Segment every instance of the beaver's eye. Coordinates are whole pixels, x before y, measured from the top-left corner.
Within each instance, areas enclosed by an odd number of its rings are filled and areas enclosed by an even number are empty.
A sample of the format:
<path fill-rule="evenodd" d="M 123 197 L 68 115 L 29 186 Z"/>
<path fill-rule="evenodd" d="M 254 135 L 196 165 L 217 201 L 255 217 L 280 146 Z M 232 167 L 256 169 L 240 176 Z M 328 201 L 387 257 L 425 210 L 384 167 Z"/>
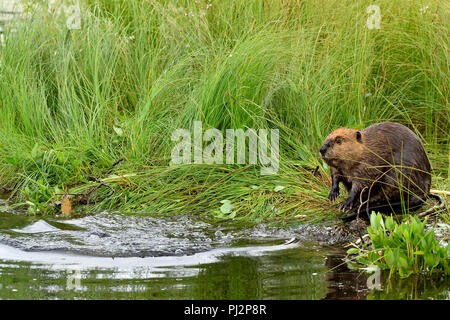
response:
<path fill-rule="evenodd" d="M 339 138 L 337 138 L 335 142 L 338 144 L 341 144 L 342 142 L 343 141 Z"/>

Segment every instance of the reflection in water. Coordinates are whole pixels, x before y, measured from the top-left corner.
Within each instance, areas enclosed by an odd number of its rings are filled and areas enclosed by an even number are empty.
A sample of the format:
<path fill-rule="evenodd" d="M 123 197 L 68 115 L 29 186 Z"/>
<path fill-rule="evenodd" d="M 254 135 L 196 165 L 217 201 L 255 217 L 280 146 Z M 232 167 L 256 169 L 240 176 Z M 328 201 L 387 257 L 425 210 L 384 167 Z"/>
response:
<path fill-rule="evenodd" d="M 131 268 L 127 270 L 115 268 L 55 269 L 48 265 L 40 265 L 24 262 L 0 261 L 0 299 L 7 299 L 339 299 L 449 299 L 449 285 L 447 279 L 435 279 L 413 276 L 406 279 L 393 278 L 389 280 L 385 273 L 381 278 L 382 283 L 381 290 L 367 289 L 367 276 L 356 271 L 350 270 L 342 262 L 343 255 L 333 252 L 325 257 L 322 250 L 306 250 L 299 248 L 292 248 L 284 251 L 268 252 L 261 256 L 225 255 L 218 261 L 196 266 L 178 266 L 153 268 L 151 273 L 145 268 Z"/>
<path fill-rule="evenodd" d="M 158 218 L 142 216 L 129 216 L 104 212 L 96 215 L 67 220 L 60 220 L 48 217 L 42 219 L 0 212 L 0 299 L 69 299 L 73 298 L 96 299 L 321 299 L 326 293 L 324 260 L 326 252 L 316 247 L 307 247 L 305 243 L 282 244 L 287 240 L 297 235 L 299 231 L 272 227 L 261 224 L 256 226 L 237 226 L 224 223 L 216 224 L 188 215 Z"/>
<path fill-rule="evenodd" d="M 326 274 L 325 278 L 328 283 L 328 288 L 329 290 L 325 298 L 327 300 L 331 299 L 335 300 L 340 299 L 347 299 L 358 300 L 365 299 L 370 290 L 367 287 L 367 276 L 363 273 L 353 270 L 348 269 L 347 265 L 344 260 L 345 255 L 341 252 L 339 253 L 335 251 L 328 255 L 325 262 L 325 266 L 331 270 Z"/>
<path fill-rule="evenodd" d="M 248 257 L 226 257 L 221 264 L 211 264 L 203 266 L 198 275 L 198 285 L 194 286 L 193 291 L 194 296 L 200 299 L 244 299 L 247 297 L 261 297 L 263 292 L 263 280 L 258 270 L 260 267 L 260 262 L 256 259 Z"/>
<path fill-rule="evenodd" d="M 374 300 L 415 300 L 419 299 L 423 300 L 427 299 L 440 300 L 450 300 L 450 285 L 448 280 L 444 277 L 429 277 L 417 275 L 413 275 L 405 279 L 401 279 L 397 276 L 394 276 L 390 279 L 386 279 L 383 283 L 382 290 L 372 290 L 367 297 L 367 299 Z M 388 274 L 385 273 L 385 278 L 388 278 Z"/>
<path fill-rule="evenodd" d="M 70 299 L 74 298 L 91 299 L 321 299 L 326 293 L 326 283 L 323 276 L 326 270 L 323 265 L 323 252 L 302 249 L 298 247 L 279 251 L 267 251 L 262 254 L 252 255 L 240 253 L 232 253 L 221 256 L 217 261 L 200 265 L 180 265 L 152 268 L 150 273 L 143 265 L 138 268 L 104 268 L 68 269 L 54 268 L 50 265 L 39 265 L 31 263 L 3 261 L 0 265 L 0 299 Z"/>
<path fill-rule="evenodd" d="M 389 271 L 382 271 L 368 275 L 363 272 L 355 270 L 350 270 L 344 260 L 345 255 L 345 251 L 336 250 L 328 255 L 326 259 L 325 264 L 330 270 L 325 276 L 328 286 L 328 293 L 324 299 L 334 299 L 332 300 L 347 299 L 390 300 L 444 299 L 446 300 L 450 299 L 450 284 L 447 278 L 443 277 L 430 277 L 419 275 L 412 275 L 406 279 L 402 279 L 396 274 L 389 277 Z"/>
<path fill-rule="evenodd" d="M 220 263 L 212 264 L 203 267 L 198 276 L 198 280 L 201 285 L 196 286 L 194 296 L 199 299 L 321 299 L 326 292 L 326 284 L 323 279 L 324 270 L 323 265 L 323 256 L 304 252 L 298 248 L 277 252 L 259 257 L 225 257 Z"/>
<path fill-rule="evenodd" d="M 248 227 L 208 223 L 189 216 L 169 218 L 158 218 L 116 215 L 107 213 L 71 220 L 41 219 L 0 212 L 0 299 L 449 299 L 449 285 L 447 279 L 429 279 L 419 276 L 401 280 L 394 277 L 390 280 L 386 273 L 380 273 L 378 289 L 368 289 L 369 276 L 354 270 L 349 270 L 344 262 L 345 251 L 330 247 L 310 245 L 298 233 L 298 229 L 281 229 L 261 225 Z M 283 243 L 292 236 L 300 237 L 301 241 L 287 245 Z"/>

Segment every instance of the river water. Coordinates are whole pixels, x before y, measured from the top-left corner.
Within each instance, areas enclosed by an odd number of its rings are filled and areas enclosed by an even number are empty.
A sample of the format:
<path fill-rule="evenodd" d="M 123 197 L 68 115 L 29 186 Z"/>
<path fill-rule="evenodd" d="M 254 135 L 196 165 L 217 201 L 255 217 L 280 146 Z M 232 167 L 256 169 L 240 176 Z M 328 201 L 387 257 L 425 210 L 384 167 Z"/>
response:
<path fill-rule="evenodd" d="M 388 280 L 385 274 L 367 275 L 363 272 L 348 269 L 344 261 L 345 251 L 332 241 L 322 241 L 326 239 L 333 239 L 333 227 L 304 225 L 276 227 L 264 224 L 252 225 L 240 225 L 230 222 L 219 222 L 192 215 L 180 215 L 173 217 L 154 217 L 104 212 L 93 215 L 69 219 L 32 217 L 2 209 L 0 201 L 0 299 L 449 299 L 449 285 L 447 280 L 418 277 L 405 280 L 393 279 Z"/>

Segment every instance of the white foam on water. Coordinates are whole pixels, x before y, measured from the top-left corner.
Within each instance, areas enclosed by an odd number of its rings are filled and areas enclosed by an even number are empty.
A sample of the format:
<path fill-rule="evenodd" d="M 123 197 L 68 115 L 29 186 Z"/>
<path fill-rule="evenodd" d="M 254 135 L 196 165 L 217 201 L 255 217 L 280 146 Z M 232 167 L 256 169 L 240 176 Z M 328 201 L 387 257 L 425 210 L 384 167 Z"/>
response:
<path fill-rule="evenodd" d="M 13 231 L 20 233 L 34 233 L 49 232 L 53 232 L 61 230 L 51 225 L 45 221 L 43 220 L 38 220 L 38 221 L 27 226 L 21 229 L 10 229 Z"/>
<path fill-rule="evenodd" d="M 102 257 L 51 251 L 26 251 L 6 245 L 0 243 L 0 259 L 10 261 L 21 262 L 25 262 L 48 265 L 53 269 L 81 269 L 104 268 L 111 268 L 128 269 L 144 267 L 156 268 L 163 267 L 186 266 L 192 266 L 217 262 L 222 256 L 231 255 L 258 256 L 268 252 L 283 250 L 298 247 L 298 243 L 287 244 L 262 246 L 256 246 L 229 248 L 219 248 L 204 252 L 197 253 L 192 255 L 178 256 L 138 257 Z"/>

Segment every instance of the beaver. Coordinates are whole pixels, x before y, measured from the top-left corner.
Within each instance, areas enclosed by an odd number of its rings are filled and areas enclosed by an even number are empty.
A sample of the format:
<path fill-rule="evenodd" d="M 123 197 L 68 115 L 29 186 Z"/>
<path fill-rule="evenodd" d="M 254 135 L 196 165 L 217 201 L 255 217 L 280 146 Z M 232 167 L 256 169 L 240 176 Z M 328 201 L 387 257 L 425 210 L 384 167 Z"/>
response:
<path fill-rule="evenodd" d="M 331 169 L 332 185 L 328 198 L 333 202 L 339 194 L 339 183 L 342 182 L 348 193 L 348 197 L 340 206 L 340 210 L 346 212 L 364 205 L 367 215 L 373 209 L 383 212 L 390 209 L 395 212 L 402 208 L 418 208 L 424 203 L 430 191 L 431 181 L 431 167 L 423 146 L 418 136 L 404 125 L 393 122 L 380 122 L 372 125 L 361 131 L 347 128 L 339 128 L 328 135 L 320 149 L 321 156 Z"/>

